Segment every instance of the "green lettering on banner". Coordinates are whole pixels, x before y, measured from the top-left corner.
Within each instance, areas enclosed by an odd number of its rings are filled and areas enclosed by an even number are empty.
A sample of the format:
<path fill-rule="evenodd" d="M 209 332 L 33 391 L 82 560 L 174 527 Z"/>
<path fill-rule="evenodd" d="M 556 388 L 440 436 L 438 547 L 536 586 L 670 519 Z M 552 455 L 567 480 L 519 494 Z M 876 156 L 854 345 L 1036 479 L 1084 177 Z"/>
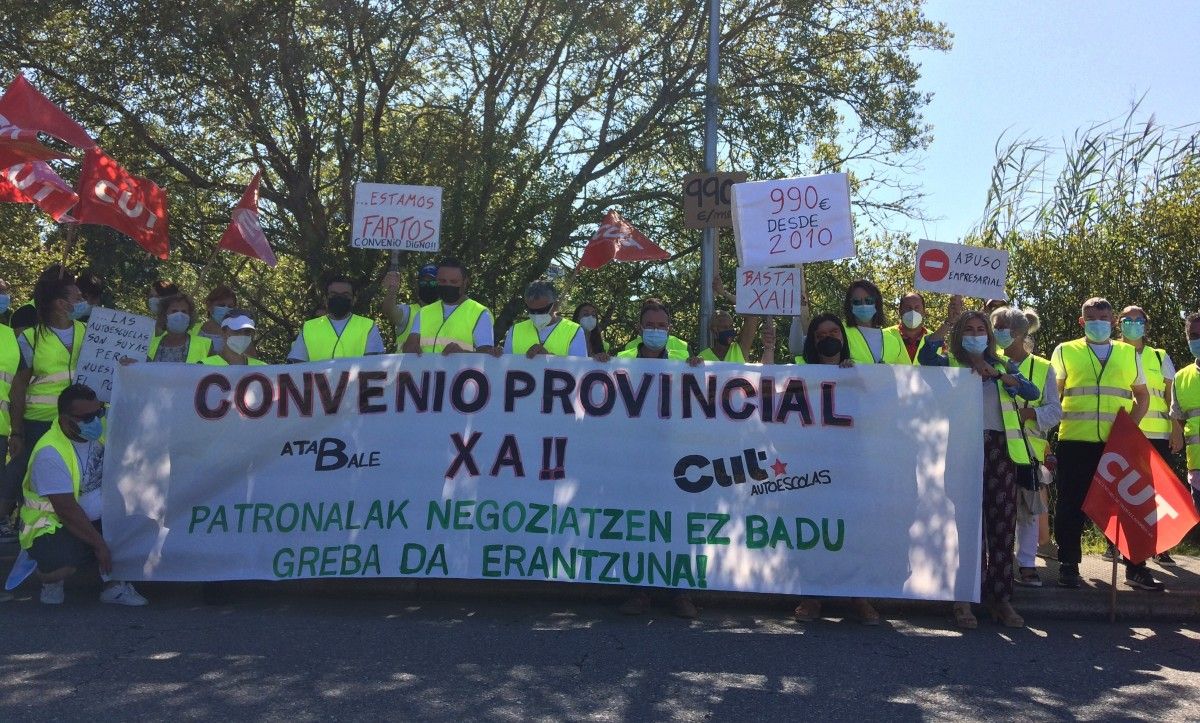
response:
<path fill-rule="evenodd" d="M 192 507 L 191 514 L 191 520 L 189 526 L 189 534 L 193 533 L 197 525 L 207 520 L 212 514 L 211 509 L 206 506 L 197 505 Z"/>
<path fill-rule="evenodd" d="M 410 500 L 406 499 L 397 504 L 393 500 L 389 500 L 388 505 L 387 529 L 392 529 L 393 524 L 398 520 L 403 529 L 408 529 L 407 521 L 404 515 L 405 509 Z"/>
<path fill-rule="evenodd" d="M 540 575 L 544 578 L 550 578 L 549 565 L 545 548 L 539 546 L 534 548 L 533 553 L 530 557 L 530 560 L 527 575 L 531 577 L 538 575 L 540 570 Z"/>
<path fill-rule="evenodd" d="M 328 531 L 332 528 L 339 530 L 344 529 L 341 508 L 338 502 L 331 503 L 328 515 L 325 519 L 323 525 L 319 530 L 323 532 Z"/>
<path fill-rule="evenodd" d="M 530 503 L 529 508 L 533 511 L 533 515 L 526 526 L 526 531 L 533 534 L 550 534 L 551 532 L 544 524 L 540 524 L 542 519 L 550 509 L 550 506 L 538 503 Z"/>
<path fill-rule="evenodd" d="M 504 573 L 505 577 L 514 577 L 513 568 L 517 568 L 516 576 L 525 577 L 524 561 L 527 554 L 525 548 L 514 545 L 509 545 L 505 547 L 505 562 Z"/>
<path fill-rule="evenodd" d="M 295 572 L 294 561 L 294 551 L 290 548 L 281 548 L 275 555 L 273 561 L 273 572 L 277 578 L 289 578 L 293 576 Z"/>
<path fill-rule="evenodd" d="M 314 510 L 310 502 L 305 502 L 302 506 L 302 514 L 301 529 L 308 530 L 321 531 L 325 504 L 324 502 L 319 503 L 317 509 Z"/>
<path fill-rule="evenodd" d="M 215 527 L 220 526 L 222 532 L 228 532 L 229 530 L 227 520 L 226 510 L 224 505 L 219 505 L 216 509 L 214 513 L 207 532 L 211 533 Z"/>
<path fill-rule="evenodd" d="M 320 556 L 320 548 L 307 546 L 301 548 L 299 558 L 299 563 L 297 567 L 297 576 L 305 576 L 305 569 L 308 569 L 307 576 L 312 577 L 317 577 L 317 568 L 316 566 Z"/>
<path fill-rule="evenodd" d="M 300 518 L 300 510 L 298 505 L 291 502 L 281 504 L 276 513 L 276 526 L 279 531 L 284 533 L 291 532 L 299 522 Z M 290 511 L 291 515 L 290 521 L 284 522 L 284 515 L 285 511 Z"/>
<path fill-rule="evenodd" d="M 689 545 L 701 545 L 705 543 L 704 528 L 705 530 L 704 520 L 706 517 L 706 513 L 700 512 L 689 512 L 686 517 L 686 521 L 687 541 Z"/>
<path fill-rule="evenodd" d="M 581 531 L 579 525 L 577 514 L 574 507 L 567 507 L 565 510 L 558 528 L 559 534 L 563 534 L 570 530 L 576 538 L 581 535 Z"/>
<path fill-rule="evenodd" d="M 253 503 L 239 503 L 234 505 L 234 509 L 238 512 L 237 532 L 241 533 L 245 531 L 245 524 L 244 520 L 245 514 L 253 508 Z"/>
<path fill-rule="evenodd" d="M 796 549 L 805 550 L 812 549 L 820 542 L 821 536 L 820 531 L 816 523 L 807 518 L 796 518 Z"/>
<path fill-rule="evenodd" d="M 765 548 L 768 539 L 767 530 L 767 523 L 765 518 L 759 515 L 747 515 L 746 520 L 746 547 L 749 549 L 761 549 Z"/>
<path fill-rule="evenodd" d="M 663 514 L 656 510 L 650 510 L 650 540 L 670 543 L 672 539 L 671 527 L 672 515 L 671 511 L 667 511 Z"/>
<path fill-rule="evenodd" d="M 273 531 L 271 520 L 273 510 L 272 505 L 264 503 L 256 503 L 254 506 L 253 523 L 253 532 L 257 534 L 260 530 L 260 522 L 263 527 L 265 532 L 269 533 Z"/>
<path fill-rule="evenodd" d="M 383 517 L 382 501 L 376 500 L 370 505 L 367 517 L 364 523 L 364 529 L 370 529 L 373 522 L 376 529 L 382 530 L 385 529 Z"/>
<path fill-rule="evenodd" d="M 447 530 L 450 526 L 451 510 L 452 500 L 447 500 L 441 501 L 435 500 L 431 500 L 428 507 L 427 525 L 426 530 L 432 530 L 435 522 L 436 521 L 441 530 Z"/>
<path fill-rule="evenodd" d="M 671 552 L 624 551 L 617 552 L 575 547 L 565 548 L 538 546 L 528 548 L 518 545 L 484 545 L 482 575 L 486 578 L 527 578 L 620 584 L 656 584 L 674 587 L 707 588 L 708 556 Z"/>
<path fill-rule="evenodd" d="M 844 542 L 844 520 L 839 517 L 836 521 L 837 527 L 837 538 L 836 542 L 831 542 L 831 538 L 828 527 L 829 519 L 822 519 L 822 526 L 824 541 L 824 545 L 827 550 L 835 552 L 842 549 Z"/>
<path fill-rule="evenodd" d="M 476 506 L 476 525 L 479 530 L 486 531 L 495 531 L 500 526 L 500 521 L 499 504 L 494 500 L 481 500 Z"/>
<path fill-rule="evenodd" d="M 483 577 L 498 578 L 502 576 L 502 572 L 497 568 L 500 564 L 500 559 L 499 554 L 504 546 L 497 544 L 483 546 L 483 564 L 481 573 Z"/>
<path fill-rule="evenodd" d="M 628 510 L 625 512 L 626 526 L 625 539 L 631 542 L 642 542 L 646 541 L 646 536 L 639 531 L 645 528 L 645 520 L 646 512 L 642 510 Z"/>
<path fill-rule="evenodd" d="M 454 529 L 459 530 L 468 530 L 473 528 L 470 520 L 472 508 L 476 504 L 476 500 L 459 500 L 454 503 L 455 510 L 454 519 Z"/>

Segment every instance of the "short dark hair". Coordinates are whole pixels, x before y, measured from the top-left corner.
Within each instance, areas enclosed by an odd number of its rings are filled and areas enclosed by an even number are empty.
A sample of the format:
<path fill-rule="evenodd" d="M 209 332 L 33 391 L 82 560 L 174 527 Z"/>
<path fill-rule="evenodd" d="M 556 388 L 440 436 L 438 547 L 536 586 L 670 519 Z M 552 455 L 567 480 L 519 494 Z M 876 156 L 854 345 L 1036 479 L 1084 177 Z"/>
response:
<path fill-rule="evenodd" d="M 844 297 L 843 312 L 846 322 L 857 326 L 857 317 L 853 316 L 852 303 L 852 294 L 855 289 L 862 289 L 872 296 L 875 300 L 876 311 L 870 322 L 877 328 L 883 328 L 887 323 L 882 301 L 882 295 L 878 287 L 870 281 L 865 279 L 860 279 L 853 282 L 848 286 Z"/>
<path fill-rule="evenodd" d="M 661 311 L 667 314 L 668 318 L 672 315 L 668 306 L 663 302 L 655 297 L 643 300 L 639 314 L 639 324 L 644 318 L 645 313 L 652 311 Z"/>
<path fill-rule="evenodd" d="M 849 343 L 845 326 L 842 320 L 834 313 L 822 313 L 812 319 L 808 326 L 801 356 L 809 364 L 816 364 L 820 362 L 816 347 L 815 331 L 821 324 L 831 321 L 836 323 L 842 331 L 843 345 L 839 357 L 839 363 L 850 359 Z"/>
<path fill-rule="evenodd" d="M 336 283 L 343 283 L 348 284 L 351 288 L 351 294 L 356 293 L 356 285 L 348 276 L 342 275 L 335 275 L 330 277 L 329 277 L 324 285 L 325 292 L 328 293 L 330 286 Z"/>
<path fill-rule="evenodd" d="M 438 270 L 445 268 L 453 268 L 459 270 L 465 279 L 469 274 L 466 265 L 459 259 L 455 257 L 444 257 L 438 261 L 437 266 Z"/>
<path fill-rule="evenodd" d="M 212 288 L 212 289 L 205 298 L 205 304 L 208 305 L 214 304 L 218 299 L 229 298 L 233 298 L 235 307 L 237 303 L 237 296 L 235 292 L 230 286 L 224 284 L 220 284 Z"/>
<path fill-rule="evenodd" d="M 91 269 L 82 271 L 77 279 L 77 285 L 82 295 L 86 297 L 98 297 L 104 293 L 104 282 L 102 278 Z"/>
<path fill-rule="evenodd" d="M 95 401 L 97 398 L 96 392 L 90 387 L 85 384 L 79 383 L 75 383 L 66 387 L 60 394 L 57 401 L 57 410 L 60 415 L 69 413 L 70 408 L 73 402 L 81 400 L 84 401 Z"/>
<path fill-rule="evenodd" d="M 158 279 L 150 284 L 150 290 L 159 298 L 176 295 L 180 293 L 178 286 L 174 282 L 163 279 Z"/>

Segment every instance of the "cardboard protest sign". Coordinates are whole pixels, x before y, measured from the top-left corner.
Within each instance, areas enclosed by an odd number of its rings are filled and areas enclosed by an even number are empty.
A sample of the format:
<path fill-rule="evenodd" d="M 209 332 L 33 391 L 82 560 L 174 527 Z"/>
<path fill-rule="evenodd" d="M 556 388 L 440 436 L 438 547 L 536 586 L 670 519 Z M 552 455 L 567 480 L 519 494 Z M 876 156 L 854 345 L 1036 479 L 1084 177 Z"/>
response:
<path fill-rule="evenodd" d="M 356 183 L 351 238 L 351 247 L 390 250 L 436 252 L 440 250 L 440 228 L 442 200 L 442 188 L 434 187 L 371 183 Z"/>
<path fill-rule="evenodd" d="M 749 268 L 739 267 L 737 271 L 736 286 L 736 312 L 744 314 L 767 315 L 799 315 L 803 285 L 802 272 L 799 268 Z"/>
<path fill-rule="evenodd" d="M 732 228 L 731 189 L 734 184 L 744 182 L 748 175 L 743 172 L 734 172 L 712 173 L 702 172 L 685 175 L 683 189 L 683 207 L 685 226 L 694 229 L 717 228 Z"/>
<path fill-rule="evenodd" d="M 819 176 L 737 184 L 732 187 L 732 208 L 734 235 L 740 266 L 753 267 L 777 266 L 837 259 L 856 255 L 852 218 L 850 209 L 848 177 L 844 173 Z"/>
<path fill-rule="evenodd" d="M 82 344 L 73 382 L 89 385 L 97 394 L 98 399 L 105 402 L 111 401 L 113 378 L 122 358 L 128 357 L 140 361 L 146 361 L 150 342 L 154 334 L 155 322 L 153 318 L 131 314 L 122 311 L 96 307 L 92 311 L 88 321 L 85 339 Z"/>
<path fill-rule="evenodd" d="M 918 244 L 917 255 L 915 289 L 986 299 L 1006 299 L 1005 283 L 1007 271 L 1008 253 L 1002 250 L 922 240 Z"/>

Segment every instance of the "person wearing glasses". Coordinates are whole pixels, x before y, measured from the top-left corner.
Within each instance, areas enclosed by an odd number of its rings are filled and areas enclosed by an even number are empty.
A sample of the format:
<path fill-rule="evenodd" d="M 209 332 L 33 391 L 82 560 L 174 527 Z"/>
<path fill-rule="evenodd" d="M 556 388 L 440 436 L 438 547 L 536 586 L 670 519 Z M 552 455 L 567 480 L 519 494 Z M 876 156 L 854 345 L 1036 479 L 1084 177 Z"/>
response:
<path fill-rule="evenodd" d="M 402 352 L 405 343 L 411 334 L 414 323 L 422 308 L 439 300 L 437 275 L 438 267 L 434 264 L 426 264 L 419 269 L 416 279 L 416 298 L 420 302 L 398 303 L 397 299 L 400 282 L 400 273 L 390 270 L 383 279 L 384 293 L 383 309 L 385 313 L 392 322 L 396 331 L 396 352 Z"/>
<path fill-rule="evenodd" d="M 22 528 L 19 540 L 22 549 L 36 564 L 36 572 L 42 584 L 39 597 L 42 604 L 55 605 L 64 603 L 64 581 L 83 565 L 95 559 L 105 584 L 99 598 L 101 602 L 131 606 L 147 605 L 147 601 L 129 583 L 111 579 L 112 555 L 103 537 L 101 523 L 102 499 L 101 489 L 104 448 L 104 405 L 89 386 L 72 383 L 56 397 L 57 417 L 33 449 L 30 465 L 23 481 L 24 505 L 21 510 Z"/>
<path fill-rule="evenodd" d="M 354 283 L 346 276 L 335 276 L 326 283 L 326 313 L 305 322 L 300 333 L 294 341 L 288 356 L 288 363 L 329 360 L 336 358 L 359 357 L 384 353 L 384 344 L 377 325 L 370 319 L 353 313 L 352 309 L 356 299 Z"/>
<path fill-rule="evenodd" d="M 884 333 L 884 328 L 888 323 L 883 309 L 881 294 L 877 286 L 868 280 L 860 279 L 850 284 L 844 297 L 843 310 L 846 326 L 846 343 L 852 360 L 857 364 L 912 364 L 898 335 Z"/>

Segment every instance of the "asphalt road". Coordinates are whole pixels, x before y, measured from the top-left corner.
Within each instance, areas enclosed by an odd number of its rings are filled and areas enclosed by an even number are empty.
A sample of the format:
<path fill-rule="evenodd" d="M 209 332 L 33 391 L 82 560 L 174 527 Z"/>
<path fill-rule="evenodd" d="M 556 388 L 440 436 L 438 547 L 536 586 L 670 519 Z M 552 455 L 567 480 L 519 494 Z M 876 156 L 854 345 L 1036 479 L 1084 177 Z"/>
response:
<path fill-rule="evenodd" d="M 665 608 L 645 617 L 623 618 L 609 604 L 545 599 L 501 600 L 234 594 L 232 604 L 205 605 L 196 586 L 145 589 L 153 604 L 140 609 L 99 605 L 92 590 L 68 589 L 68 603 L 56 609 L 41 605 L 27 593 L 0 606 L 5 626 L 0 642 L 0 720 L 258 719 L 547 720 L 740 720 L 870 719 L 909 720 L 979 718 L 1200 720 L 1200 623 L 1111 624 L 1048 620 L 1016 632 L 983 621 L 979 630 L 961 633 L 939 616 L 890 621 L 878 629 L 836 619 L 802 625 L 791 621 L 785 608 L 710 608 L 698 622 L 671 618 Z"/>

